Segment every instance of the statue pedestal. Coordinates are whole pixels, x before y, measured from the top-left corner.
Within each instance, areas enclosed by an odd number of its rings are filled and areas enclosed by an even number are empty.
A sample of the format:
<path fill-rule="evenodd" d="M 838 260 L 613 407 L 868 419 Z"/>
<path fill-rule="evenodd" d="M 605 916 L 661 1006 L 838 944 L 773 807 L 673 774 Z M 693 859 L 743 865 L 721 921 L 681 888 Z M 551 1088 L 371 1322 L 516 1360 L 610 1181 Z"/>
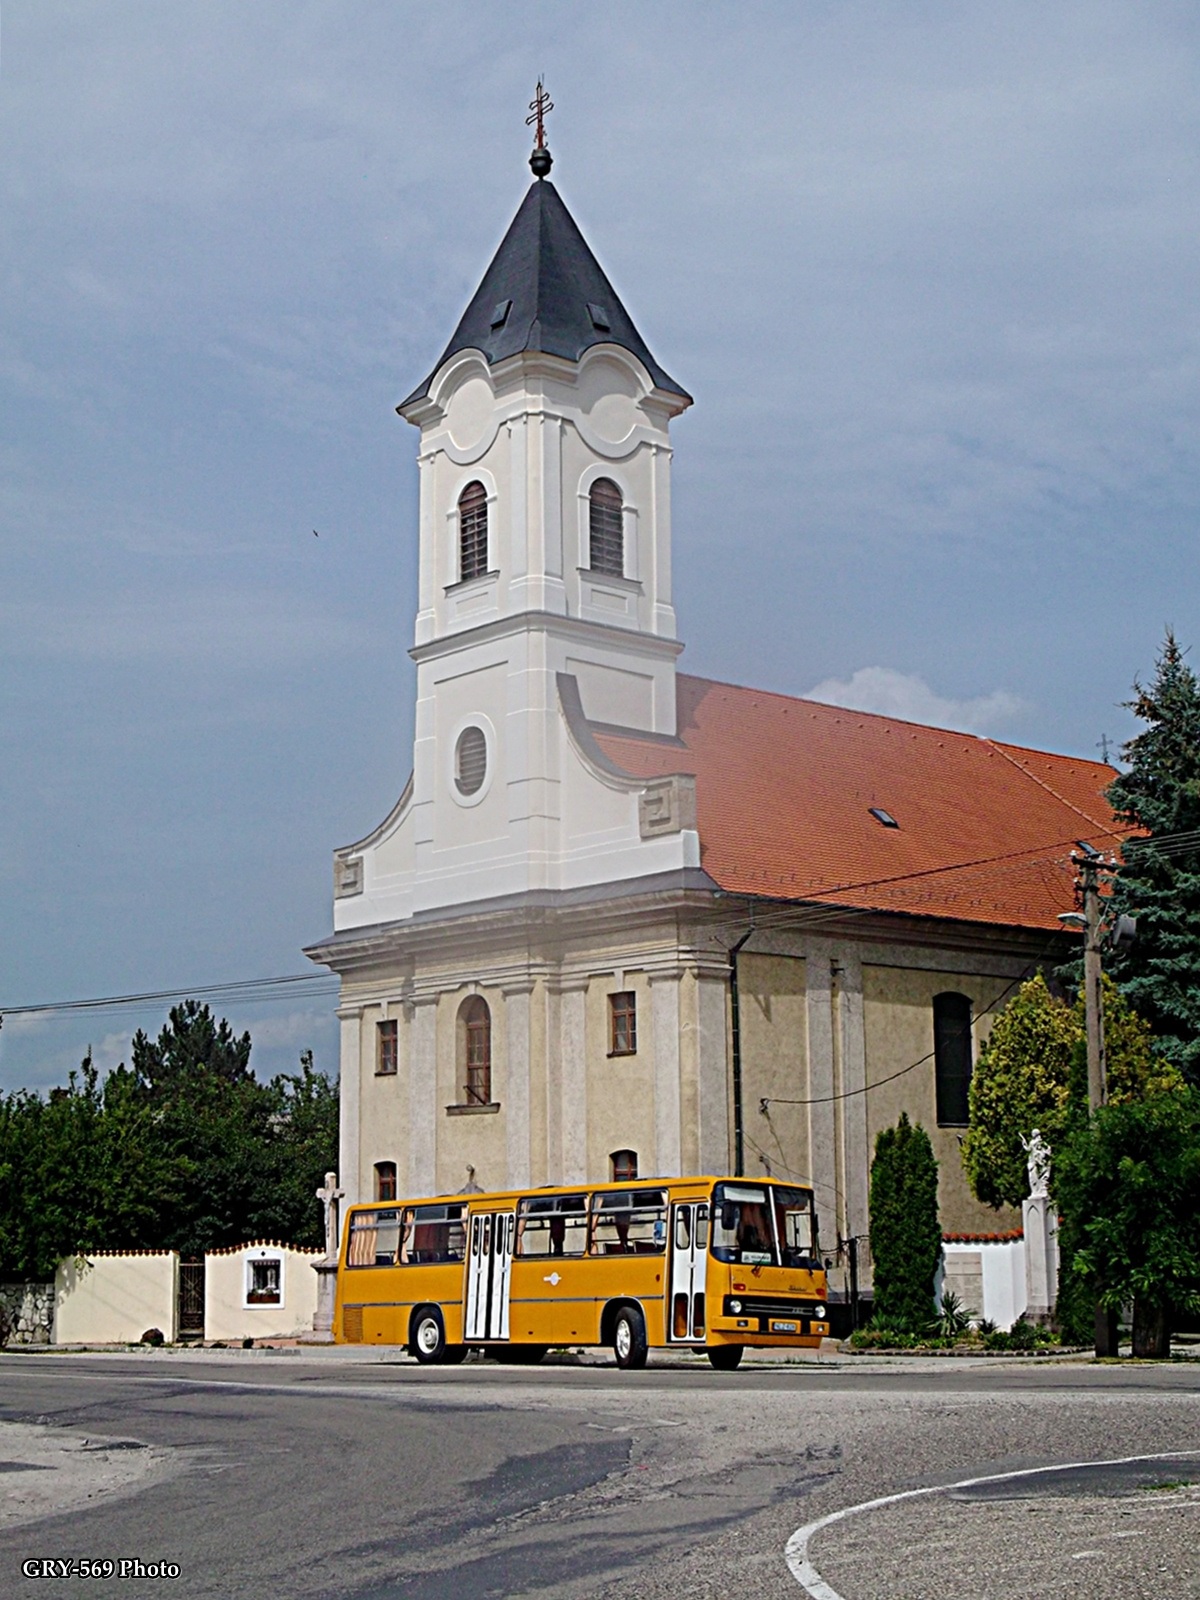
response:
<path fill-rule="evenodd" d="M 1025 1315 L 1029 1321 L 1044 1323 L 1050 1320 L 1056 1302 L 1058 1269 L 1057 1234 L 1057 1214 L 1053 1202 L 1044 1196 L 1024 1200 L 1022 1209 L 1025 1253 L 1026 1306 Z"/>
<path fill-rule="evenodd" d="M 313 1319 L 313 1331 L 303 1337 L 303 1343 L 332 1343 L 334 1338 L 333 1331 L 338 1264 L 336 1259 L 332 1260 L 327 1258 L 313 1264 L 313 1270 L 318 1274 L 318 1307 Z"/>

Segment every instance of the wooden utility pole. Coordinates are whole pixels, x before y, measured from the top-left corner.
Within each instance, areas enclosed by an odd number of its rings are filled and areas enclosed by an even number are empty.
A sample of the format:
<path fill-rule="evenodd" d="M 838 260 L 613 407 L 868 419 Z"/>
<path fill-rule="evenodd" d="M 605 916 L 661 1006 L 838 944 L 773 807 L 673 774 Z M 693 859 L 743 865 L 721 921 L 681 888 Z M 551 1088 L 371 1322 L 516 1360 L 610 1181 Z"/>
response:
<path fill-rule="evenodd" d="M 1107 1102 L 1107 1081 L 1103 1013 L 1100 874 L 1104 864 L 1099 856 L 1076 857 L 1080 872 L 1084 919 L 1084 974 L 1089 1110 L 1094 1111 Z"/>
<path fill-rule="evenodd" d="M 1080 878 L 1079 884 L 1082 900 L 1082 920 L 1077 913 L 1064 915 L 1063 921 L 1081 922 L 1084 941 L 1084 986 L 1089 1112 L 1093 1114 L 1107 1102 L 1107 1084 L 1103 1011 L 1100 873 L 1112 869 L 1097 852 L 1073 856 Z M 1098 1305 L 1095 1311 L 1095 1352 L 1096 1356 L 1115 1357 L 1119 1354 L 1117 1313 Z"/>

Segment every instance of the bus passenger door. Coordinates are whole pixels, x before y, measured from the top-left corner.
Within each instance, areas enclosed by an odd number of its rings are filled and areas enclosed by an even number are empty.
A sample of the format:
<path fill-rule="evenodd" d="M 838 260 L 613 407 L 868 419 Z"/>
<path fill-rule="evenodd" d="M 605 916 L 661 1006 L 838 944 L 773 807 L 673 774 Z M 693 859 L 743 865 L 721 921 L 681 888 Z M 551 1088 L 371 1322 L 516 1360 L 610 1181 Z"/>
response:
<path fill-rule="evenodd" d="M 476 1213 L 472 1215 L 468 1245 L 466 1299 L 464 1314 L 464 1340 L 507 1340 L 509 1336 L 509 1304 L 511 1269 L 515 1235 L 515 1213 Z"/>
<path fill-rule="evenodd" d="M 696 1343 L 705 1340 L 705 1288 L 709 1209 L 708 1202 L 683 1202 L 672 1205 L 670 1294 L 667 1322 L 668 1341 L 674 1343 Z"/>

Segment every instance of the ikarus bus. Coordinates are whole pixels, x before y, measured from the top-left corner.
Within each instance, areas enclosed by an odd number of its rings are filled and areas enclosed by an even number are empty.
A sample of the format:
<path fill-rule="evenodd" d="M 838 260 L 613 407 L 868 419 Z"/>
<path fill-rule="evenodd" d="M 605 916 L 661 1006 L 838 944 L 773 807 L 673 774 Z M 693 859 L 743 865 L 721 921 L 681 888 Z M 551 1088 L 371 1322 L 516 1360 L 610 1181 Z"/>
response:
<path fill-rule="evenodd" d="M 610 1346 L 620 1368 L 641 1368 L 650 1348 L 702 1351 L 716 1369 L 734 1369 L 746 1348 L 815 1347 L 830 1330 L 812 1189 L 773 1180 L 709 1176 L 559 1187 L 380 1203 L 350 1207 L 344 1225 L 334 1334 L 339 1342 L 404 1345 L 422 1363 L 454 1363 L 476 1348 L 513 1362 L 538 1362 L 550 1347 Z"/>

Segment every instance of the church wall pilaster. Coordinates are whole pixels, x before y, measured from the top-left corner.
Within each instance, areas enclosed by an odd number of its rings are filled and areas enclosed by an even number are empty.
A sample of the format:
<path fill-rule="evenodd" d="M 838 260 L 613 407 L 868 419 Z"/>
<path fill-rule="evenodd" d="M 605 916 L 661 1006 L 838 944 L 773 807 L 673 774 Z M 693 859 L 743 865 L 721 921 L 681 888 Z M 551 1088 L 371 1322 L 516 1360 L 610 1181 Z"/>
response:
<path fill-rule="evenodd" d="M 680 971 L 650 973 L 654 1065 L 654 1114 L 655 1148 L 653 1171 L 661 1176 L 679 1176 L 682 1170 L 680 1057 Z"/>
<path fill-rule="evenodd" d="M 337 1011 L 340 1027 L 339 1147 L 339 1184 L 346 1192 L 346 1205 L 355 1204 L 361 1197 L 359 1166 L 362 1008 L 357 1006 L 342 1006 Z"/>
<path fill-rule="evenodd" d="M 839 1033 L 840 1095 L 838 1102 L 842 1154 L 841 1165 L 846 1215 L 846 1232 L 850 1235 L 866 1234 L 869 1226 L 869 1177 L 870 1155 L 868 1137 L 862 960 L 859 951 L 851 946 L 839 946 L 835 953 L 835 962 L 838 968 L 838 1008 L 836 1024 Z"/>
<path fill-rule="evenodd" d="M 563 1095 L 562 1050 L 562 995 L 556 980 L 545 985 L 545 1043 L 544 1066 L 545 1140 L 544 1163 L 540 1181 L 544 1183 L 562 1182 Z"/>
<path fill-rule="evenodd" d="M 408 1133 L 409 1137 L 408 1166 L 409 1192 L 415 1196 L 435 1193 L 437 1142 L 437 1089 L 438 995 L 415 996 L 411 1002 Z"/>
<path fill-rule="evenodd" d="M 732 1172 L 732 1153 L 730 1143 L 728 1033 L 727 1029 L 728 981 L 725 975 L 699 971 L 695 980 L 695 1040 L 697 1091 L 697 1127 L 694 1169 L 704 1173 Z"/>
<path fill-rule="evenodd" d="M 807 989 L 808 1097 L 814 1102 L 808 1107 L 809 1161 L 819 1215 L 824 1219 L 825 1243 L 831 1242 L 829 1236 L 845 1232 L 845 1210 L 837 1179 L 837 1137 L 834 1094 L 834 1000 L 830 945 L 815 940 L 810 946 L 806 961 Z"/>
<path fill-rule="evenodd" d="M 530 982 L 504 986 L 506 1050 L 506 1068 L 503 1092 L 507 1142 L 507 1184 L 511 1189 L 530 1186 L 532 1179 L 531 1005 L 534 983 Z"/>
<path fill-rule="evenodd" d="M 586 1007 L 588 979 L 559 980 L 560 1035 L 560 1103 L 561 1153 L 559 1157 L 562 1183 L 584 1182 L 587 1178 L 587 1046 Z"/>

